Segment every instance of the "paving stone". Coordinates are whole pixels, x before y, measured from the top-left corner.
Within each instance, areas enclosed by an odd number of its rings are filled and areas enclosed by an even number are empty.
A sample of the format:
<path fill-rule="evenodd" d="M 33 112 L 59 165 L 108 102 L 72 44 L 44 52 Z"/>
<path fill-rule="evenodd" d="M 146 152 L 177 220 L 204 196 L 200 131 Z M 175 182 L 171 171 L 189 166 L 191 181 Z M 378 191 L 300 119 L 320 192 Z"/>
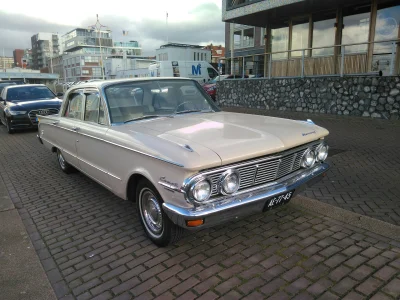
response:
<path fill-rule="evenodd" d="M 355 279 L 360 281 L 364 279 L 370 275 L 370 274 L 374 272 L 374 269 L 366 265 L 361 265 L 350 274 L 351 277 Z"/>
<path fill-rule="evenodd" d="M 332 291 L 339 295 L 344 295 L 349 291 L 356 285 L 358 284 L 358 282 L 348 277 L 346 277 L 336 284 L 331 288 Z"/>
<path fill-rule="evenodd" d="M 383 283 L 383 282 L 377 279 L 371 277 L 359 285 L 355 290 L 367 296 L 373 293 L 380 288 Z"/>
<path fill-rule="evenodd" d="M 396 298 L 400 297 L 400 279 L 394 278 L 396 279 L 392 279 L 388 284 L 383 287 L 382 291 L 391 296 L 395 298 Z"/>
<path fill-rule="evenodd" d="M 101 298 L 130 299 L 175 298 L 188 299 L 201 297 L 252 298 L 309 298 L 332 299 L 354 295 L 376 298 L 399 298 L 400 243 L 356 227 L 303 211 L 292 204 L 230 224 L 192 233 L 176 245 L 160 248 L 152 244 L 145 235 L 138 219 L 134 203 L 120 199 L 81 173 L 66 175 L 59 170 L 54 154 L 39 146 L 34 132 L 19 133 L 9 137 L 0 126 L 1 139 L 0 160 L 1 178 L 7 181 L 6 189 L 18 196 L 21 207 L 21 216 L 44 268 L 58 296 L 73 292 L 70 298 L 83 299 Z M 366 155 L 372 151 L 382 152 L 382 147 L 375 149 L 373 144 L 368 144 L 376 128 L 364 123 L 367 135 L 355 134 L 344 143 L 336 130 L 331 130 L 333 140 L 346 151 L 332 157 L 333 165 L 327 177 L 307 191 L 312 193 L 312 197 L 346 209 L 359 208 L 363 214 L 400 224 L 394 214 L 399 215 L 398 203 L 399 187 L 390 185 L 396 181 L 385 178 L 398 174 L 400 169 L 393 161 L 387 166 L 375 166 L 376 157 L 386 161 L 384 156 Z M 322 123 L 334 124 L 344 132 L 349 131 L 349 122 L 321 119 Z M 385 138 L 385 152 L 395 148 L 392 139 Z M 360 158 L 365 159 L 362 176 L 355 174 L 355 167 L 362 169 Z M 391 175 L 378 175 L 381 168 Z M 393 127 L 384 127 L 393 134 Z M 377 288 L 372 282 L 382 282 Z M 369 212 L 364 205 L 371 206 Z"/>

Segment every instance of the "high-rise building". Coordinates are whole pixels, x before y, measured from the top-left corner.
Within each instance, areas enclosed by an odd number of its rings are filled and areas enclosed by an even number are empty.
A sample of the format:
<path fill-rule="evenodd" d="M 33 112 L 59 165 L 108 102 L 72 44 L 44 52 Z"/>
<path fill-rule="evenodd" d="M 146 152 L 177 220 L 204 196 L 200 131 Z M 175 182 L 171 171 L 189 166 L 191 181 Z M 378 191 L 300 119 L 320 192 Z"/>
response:
<path fill-rule="evenodd" d="M 51 71 L 50 58 L 59 55 L 60 51 L 59 38 L 59 34 L 49 33 L 39 33 L 31 36 L 32 54 L 32 59 L 33 69 L 40 69 L 49 66 Z"/>
<path fill-rule="evenodd" d="M 62 56 L 63 62 L 63 70 L 60 76 L 64 81 L 71 82 L 92 79 L 102 79 L 107 77 L 104 68 L 106 57 L 122 58 L 125 54 L 126 57 L 140 56 L 142 52 L 138 41 L 122 42 L 113 42 L 112 37 L 112 32 L 108 30 L 103 30 L 99 31 L 91 29 L 77 28 L 61 36 L 61 46 L 63 50 Z M 59 63 L 58 57 L 53 61 Z"/>

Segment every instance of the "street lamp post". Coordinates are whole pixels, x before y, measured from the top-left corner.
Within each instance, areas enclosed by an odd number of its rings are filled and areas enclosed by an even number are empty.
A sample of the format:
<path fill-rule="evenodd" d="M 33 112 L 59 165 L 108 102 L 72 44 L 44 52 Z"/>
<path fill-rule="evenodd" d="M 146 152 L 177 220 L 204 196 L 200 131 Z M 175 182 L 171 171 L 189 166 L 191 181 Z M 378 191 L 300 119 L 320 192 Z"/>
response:
<path fill-rule="evenodd" d="M 97 13 L 96 16 L 97 20 L 95 24 L 91 26 L 89 26 L 88 31 L 89 29 L 96 30 L 98 35 L 99 41 L 100 52 L 101 66 L 102 79 L 104 80 L 105 78 L 104 73 L 103 62 L 103 58 L 101 42 L 101 29 L 103 28 L 107 28 L 107 26 L 103 25 L 99 22 L 99 18 Z"/>

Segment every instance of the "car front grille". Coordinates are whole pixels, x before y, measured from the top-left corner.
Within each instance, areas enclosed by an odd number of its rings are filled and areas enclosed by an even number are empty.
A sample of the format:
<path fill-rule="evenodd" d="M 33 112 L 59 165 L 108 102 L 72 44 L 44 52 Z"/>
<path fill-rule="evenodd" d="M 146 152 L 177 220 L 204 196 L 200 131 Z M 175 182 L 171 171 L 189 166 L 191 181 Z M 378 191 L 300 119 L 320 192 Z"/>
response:
<path fill-rule="evenodd" d="M 39 115 L 47 115 L 58 114 L 59 110 L 59 109 L 54 108 L 50 108 L 48 109 L 43 109 L 33 110 L 28 113 L 30 119 L 32 124 L 35 125 L 39 124 L 38 123 L 36 120 L 36 116 Z"/>
<path fill-rule="evenodd" d="M 318 147 L 319 143 L 308 145 L 298 148 L 298 150 L 291 151 L 286 155 L 282 153 L 284 155 L 276 159 L 269 159 L 266 156 L 264 160 L 262 158 L 255 161 L 242 164 L 238 163 L 238 167 L 232 164 L 232 168 L 236 169 L 240 174 L 241 180 L 239 191 L 245 189 L 272 182 L 288 175 L 293 172 L 298 171 L 301 167 L 301 159 L 307 149 L 310 148 L 314 150 Z M 225 170 L 213 172 L 207 172 L 212 182 L 212 197 L 218 195 L 218 183 L 220 176 L 227 170 L 231 168 L 228 165 Z"/>

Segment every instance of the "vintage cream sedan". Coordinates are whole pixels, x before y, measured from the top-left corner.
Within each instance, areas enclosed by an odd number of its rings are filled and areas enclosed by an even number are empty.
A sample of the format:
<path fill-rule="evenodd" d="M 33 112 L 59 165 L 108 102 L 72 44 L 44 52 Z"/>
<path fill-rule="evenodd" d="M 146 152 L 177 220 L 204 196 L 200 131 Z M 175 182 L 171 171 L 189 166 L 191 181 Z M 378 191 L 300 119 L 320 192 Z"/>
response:
<path fill-rule="evenodd" d="M 325 175 L 329 167 L 325 161 L 328 154 L 328 147 L 324 139 L 328 134 L 327 130 L 316 125 L 310 121 L 301 121 L 246 114 L 223 112 L 213 102 L 198 83 L 190 79 L 174 78 L 138 78 L 132 79 L 91 82 L 75 86 L 68 90 L 58 115 L 39 116 L 38 140 L 56 154 L 60 168 L 67 174 L 76 168 L 121 198 L 136 201 L 138 214 L 145 232 L 156 245 L 163 246 L 177 241 L 185 229 L 199 229 L 227 222 L 246 215 L 259 213 L 289 202 L 293 196 Z"/>

